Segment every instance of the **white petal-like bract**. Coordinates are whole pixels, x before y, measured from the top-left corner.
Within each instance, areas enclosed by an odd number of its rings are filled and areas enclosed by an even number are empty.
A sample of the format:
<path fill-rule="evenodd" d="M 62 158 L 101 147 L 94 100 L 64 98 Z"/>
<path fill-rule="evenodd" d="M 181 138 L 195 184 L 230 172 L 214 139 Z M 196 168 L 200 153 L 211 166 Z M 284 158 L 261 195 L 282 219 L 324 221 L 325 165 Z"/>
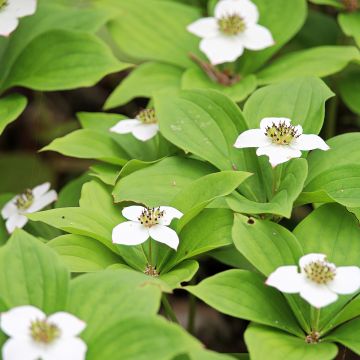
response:
<path fill-rule="evenodd" d="M 149 237 L 149 232 L 146 227 L 139 222 L 131 221 L 127 221 L 117 225 L 112 232 L 112 242 L 117 244 L 133 246 L 143 244 Z"/>
<path fill-rule="evenodd" d="M 301 257 L 299 261 L 300 271 L 299 273 L 296 266 L 282 266 L 276 269 L 267 279 L 266 284 L 272 286 L 285 293 L 297 293 L 312 306 L 319 309 L 329 305 L 338 299 L 338 294 L 351 294 L 357 292 L 360 288 L 360 268 L 356 266 L 352 266 L 336 267 L 335 264 L 328 262 L 325 254 L 317 253 L 312 253 Z"/>
<path fill-rule="evenodd" d="M 159 224 L 154 226 L 149 229 L 149 233 L 151 237 L 152 238 L 157 241 L 163 243 L 176 250 L 179 244 L 179 238 L 176 232 L 172 229 L 166 226 L 162 225 Z"/>
<path fill-rule="evenodd" d="M 2 348 L 2 360 L 35 360 L 39 359 L 46 360 L 62 360 L 66 359 L 77 360 L 85 360 L 87 349 L 86 343 L 81 339 L 77 337 L 87 326 L 84 322 L 73 315 L 65 312 L 58 312 L 48 317 L 39 309 L 33 306 L 27 305 L 14 308 L 2 314 L 0 324 L 1 330 L 10 337 L 5 343 Z M 37 338 L 33 338 L 34 334 L 30 330 L 35 322 L 37 323 L 50 324 L 58 330 L 53 336 L 49 338 L 49 334 L 46 326 L 36 326 Z M 46 341 L 39 340 L 45 337 Z"/>
<path fill-rule="evenodd" d="M 36 10 L 37 0 L 7 0 L 7 1 L 0 10 L 0 36 L 9 36 L 17 27 L 19 23 L 18 18 L 34 14 Z"/>

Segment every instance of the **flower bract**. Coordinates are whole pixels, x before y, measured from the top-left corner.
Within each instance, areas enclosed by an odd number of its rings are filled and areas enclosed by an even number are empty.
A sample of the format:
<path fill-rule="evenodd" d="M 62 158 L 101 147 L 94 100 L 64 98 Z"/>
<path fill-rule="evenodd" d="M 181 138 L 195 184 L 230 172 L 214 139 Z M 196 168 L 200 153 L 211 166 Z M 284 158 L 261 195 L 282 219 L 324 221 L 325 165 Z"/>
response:
<path fill-rule="evenodd" d="M 266 284 L 272 286 L 285 293 L 299 293 L 301 297 L 313 306 L 317 308 L 322 308 L 334 302 L 338 299 L 338 294 L 352 294 L 360 289 L 360 268 L 356 266 L 350 266 L 336 267 L 335 264 L 329 262 L 324 254 L 312 253 L 314 254 L 308 254 L 300 258 L 299 262 L 300 272 L 298 272 L 297 266 L 282 266 L 275 270 L 267 279 Z"/>
<path fill-rule="evenodd" d="M 33 306 L 26 305 L 14 308 L 2 314 L 0 326 L 3 332 L 10 337 L 3 346 L 2 351 L 2 356 L 3 360 L 55 360 L 64 359 L 81 360 L 85 359 L 87 347 L 84 341 L 77 337 L 83 331 L 86 326 L 84 322 L 68 312 L 58 312 L 47 317 L 41 310 Z"/>
<path fill-rule="evenodd" d="M 17 28 L 19 21 L 18 19 L 22 17 L 34 14 L 36 10 L 36 0 L 0 0 L 0 36 L 8 36 Z"/>
<path fill-rule="evenodd" d="M 134 137 L 141 141 L 146 141 L 152 138 L 158 133 L 159 129 L 158 121 L 157 120 L 154 109 L 145 109 L 140 112 L 135 119 L 126 119 L 120 121 L 109 130 L 111 131 L 120 134 L 132 133 Z"/>
<path fill-rule="evenodd" d="M 161 206 L 157 208 L 148 208 L 135 205 L 123 209 L 122 214 L 128 221 L 121 223 L 114 228 L 112 234 L 112 239 L 113 243 L 125 245 L 138 245 L 143 243 L 150 237 L 156 241 L 163 243 L 176 250 L 179 243 L 179 238 L 176 232 L 167 226 L 170 225 L 173 218 L 181 218 L 183 214 L 178 210 L 172 207 L 166 206 Z"/>
<path fill-rule="evenodd" d="M 262 119 L 260 123 L 260 129 L 253 129 L 245 131 L 239 135 L 234 145 L 237 148 L 247 148 L 254 147 L 258 148 L 256 152 L 257 156 L 265 155 L 269 157 L 269 161 L 273 167 L 279 164 L 286 162 L 292 158 L 296 158 L 301 157 L 301 151 L 306 151 L 315 149 L 328 150 L 329 146 L 319 136 L 312 134 L 304 134 L 301 125 L 292 126 L 289 118 L 283 118 L 272 117 Z"/>
<path fill-rule="evenodd" d="M 255 50 L 261 50 L 275 44 L 271 32 L 265 27 L 258 24 L 259 17 L 259 13 L 256 5 L 249 0 L 220 0 L 215 8 L 214 17 L 208 17 L 199 19 L 187 27 L 188 31 L 202 38 L 200 45 L 201 51 L 205 53 L 213 65 L 234 61 L 243 54 L 244 49 Z"/>
<path fill-rule="evenodd" d="M 6 220 L 6 227 L 8 232 L 11 233 L 17 228 L 23 228 L 28 221 L 27 214 L 39 211 L 53 202 L 57 199 L 57 194 L 55 190 L 50 190 L 50 184 L 49 182 L 37 186 L 33 189 L 28 189 L 22 194 L 17 195 L 8 202 L 6 203 L 1 212 L 3 219 Z"/>

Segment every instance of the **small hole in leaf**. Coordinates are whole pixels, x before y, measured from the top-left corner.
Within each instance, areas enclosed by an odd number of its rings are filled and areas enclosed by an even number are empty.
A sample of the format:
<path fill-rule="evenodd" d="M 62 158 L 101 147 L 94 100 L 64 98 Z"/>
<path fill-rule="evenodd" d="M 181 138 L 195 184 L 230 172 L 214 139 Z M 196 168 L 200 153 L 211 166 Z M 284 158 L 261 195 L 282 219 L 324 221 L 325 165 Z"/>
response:
<path fill-rule="evenodd" d="M 65 216 L 60 217 L 63 219 L 65 219 Z"/>
<path fill-rule="evenodd" d="M 247 222 L 247 223 L 252 225 L 253 223 L 254 225 L 255 221 L 253 218 L 249 218 Z"/>

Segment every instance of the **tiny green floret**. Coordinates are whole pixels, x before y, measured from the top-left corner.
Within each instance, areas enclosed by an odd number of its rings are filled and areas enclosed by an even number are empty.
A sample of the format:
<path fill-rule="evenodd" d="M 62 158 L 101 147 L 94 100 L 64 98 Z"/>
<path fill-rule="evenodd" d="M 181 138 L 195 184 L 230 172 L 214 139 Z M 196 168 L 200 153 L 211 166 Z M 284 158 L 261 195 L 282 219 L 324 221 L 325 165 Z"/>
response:
<path fill-rule="evenodd" d="M 149 228 L 155 225 L 159 224 L 159 219 L 164 216 L 164 211 L 161 211 L 159 206 L 159 208 L 148 208 L 144 209 L 138 219 L 142 225 Z"/>
<path fill-rule="evenodd" d="M 33 193 L 31 189 L 26 189 L 24 193 L 17 196 L 15 203 L 17 208 L 21 211 L 25 211 L 26 210 L 33 204 L 34 198 Z"/>
<path fill-rule="evenodd" d="M 154 109 L 148 108 L 150 109 L 145 109 L 141 111 L 140 112 L 137 116 L 137 119 L 141 121 L 142 123 L 147 124 L 154 124 L 158 122 Z"/>
<path fill-rule="evenodd" d="M 318 260 L 310 263 L 304 267 L 304 271 L 308 279 L 318 284 L 327 284 L 333 280 L 334 280 L 336 273 L 336 268 L 331 264 L 325 261 Z"/>
<path fill-rule="evenodd" d="M 55 324 L 51 323 L 49 323 L 46 319 L 44 320 L 36 320 L 30 324 L 30 333 L 31 337 L 35 342 L 43 344 L 48 344 L 52 343 L 57 339 L 59 338 L 61 334 L 60 330 Z"/>
<path fill-rule="evenodd" d="M 229 15 L 221 17 L 218 21 L 218 25 L 221 32 L 227 35 L 237 35 L 242 32 L 246 29 L 246 25 L 243 18 L 236 14 L 232 14 L 234 15 Z"/>
<path fill-rule="evenodd" d="M 7 5 L 8 1 L 9 0 L 0 0 L 0 11 L 2 9 Z"/>
<path fill-rule="evenodd" d="M 265 135 L 271 139 L 273 143 L 280 145 L 288 145 L 292 142 L 294 138 L 298 138 L 301 134 L 298 134 L 296 129 L 295 126 L 289 125 L 288 125 L 284 122 L 280 122 L 277 126 L 274 122 L 271 127 L 270 125 L 266 127 Z"/>

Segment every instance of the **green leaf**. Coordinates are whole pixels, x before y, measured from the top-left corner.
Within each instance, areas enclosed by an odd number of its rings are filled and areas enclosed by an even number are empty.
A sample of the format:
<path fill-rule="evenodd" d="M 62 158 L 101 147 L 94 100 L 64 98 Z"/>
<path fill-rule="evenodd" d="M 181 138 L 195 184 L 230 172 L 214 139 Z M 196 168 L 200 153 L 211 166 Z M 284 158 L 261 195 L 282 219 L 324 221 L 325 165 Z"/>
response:
<path fill-rule="evenodd" d="M 334 330 L 326 339 L 332 341 L 338 342 L 354 352 L 358 355 L 360 355 L 360 345 L 358 336 L 360 329 L 360 318 L 350 321 Z"/>
<path fill-rule="evenodd" d="M 117 360 L 148 360 L 149 356 L 158 360 L 168 360 L 179 354 L 185 353 L 194 349 L 200 348 L 200 344 L 179 326 L 172 323 L 167 322 L 164 318 L 156 316 L 150 316 L 146 317 L 137 315 L 122 319 L 110 327 L 108 327 L 95 339 L 91 343 L 87 355 L 88 360 L 108 359 Z"/>
<path fill-rule="evenodd" d="M 58 199 L 55 204 L 55 208 L 74 207 L 79 206 L 79 201 L 81 194 L 81 190 L 84 184 L 85 183 L 91 180 L 91 178 L 88 173 L 86 173 L 70 181 L 61 189 L 58 195 Z"/>
<path fill-rule="evenodd" d="M 307 162 L 303 159 L 295 159 L 278 167 L 278 168 L 272 171 L 280 172 L 280 178 L 278 181 L 277 190 L 274 195 L 270 193 L 268 196 L 270 202 L 264 203 L 252 201 L 237 193 L 234 193 L 226 198 L 226 202 L 233 211 L 238 212 L 252 214 L 274 214 L 290 218 L 292 213 L 294 203 L 302 191 L 307 175 Z M 266 177 L 265 169 L 269 168 L 269 165 L 264 169 L 263 165 L 263 175 L 265 179 L 272 179 L 266 183 L 271 186 L 271 181 L 275 181 L 269 175 Z"/>
<path fill-rule="evenodd" d="M 82 188 L 80 201 L 79 202 L 80 208 L 89 209 L 93 209 L 106 216 L 110 220 L 114 223 L 118 222 L 122 219 L 121 212 L 120 208 L 114 204 L 110 189 L 104 185 L 98 182 L 93 180 L 84 184 Z"/>
<path fill-rule="evenodd" d="M 325 342 L 321 342 L 315 345 L 306 343 L 304 339 L 305 335 L 301 338 L 298 338 L 277 330 L 265 326 L 257 325 L 250 325 L 245 333 L 245 341 L 249 351 L 252 360 L 261 360 L 265 359 L 270 360 L 277 360 L 281 359 L 294 360 L 331 360 L 335 358 L 338 350 L 335 344 Z"/>
<path fill-rule="evenodd" d="M 257 81 L 255 76 L 253 75 L 246 76 L 238 82 L 230 86 L 226 86 L 216 82 L 209 78 L 207 74 L 205 74 L 203 70 L 199 69 L 189 69 L 183 74 L 181 83 L 183 89 L 207 89 L 211 88 L 218 91 L 223 93 L 231 98 L 234 102 L 239 102 L 243 100 L 256 89 L 257 85 Z"/>
<path fill-rule="evenodd" d="M 171 202 L 171 205 L 184 213 L 184 215 L 179 222 L 179 229 L 181 228 L 194 217 L 214 199 L 228 195 L 237 189 L 244 180 L 248 178 L 251 174 L 245 172 L 231 171 L 223 171 L 216 173 L 206 175 L 194 181 L 190 184 L 179 191 Z"/>
<path fill-rule="evenodd" d="M 67 156 L 86 159 L 92 159 L 101 160 L 113 164 L 122 165 L 126 163 L 127 155 L 116 143 L 111 137 L 96 131 L 88 130 L 76 130 L 65 136 L 64 137 L 55 139 L 52 143 L 43 148 L 42 151 L 55 151 Z"/>
<path fill-rule="evenodd" d="M 191 280 L 199 269 L 199 265 L 196 261 L 192 260 L 185 260 L 173 268 L 168 272 L 159 275 L 159 279 L 168 285 L 170 289 L 180 288 L 182 282 L 187 282 Z"/>
<path fill-rule="evenodd" d="M 196 90 L 192 91 L 182 91 L 176 96 L 170 96 L 165 93 L 155 95 L 155 103 L 162 133 L 168 140 L 186 152 L 190 152 L 209 162 L 221 170 L 241 170 L 258 174 L 258 164 L 254 153 L 247 151 L 240 151 L 233 146 L 238 135 L 247 129 L 244 118 L 237 105 L 224 95 L 214 90 Z M 260 178 L 253 176 L 241 186 L 242 191 L 250 198 L 261 196 L 263 187 Z"/>
<path fill-rule="evenodd" d="M 297 264 L 299 259 L 303 254 L 302 248 L 294 235 L 287 229 L 273 222 L 249 218 L 239 214 L 235 214 L 234 225 L 232 231 L 232 235 L 236 248 L 262 273 L 267 276 L 280 266 Z"/>
<path fill-rule="evenodd" d="M 79 273 L 97 271 L 106 269 L 109 266 L 116 263 L 122 262 L 121 258 L 116 255 L 98 241 L 89 237 L 71 234 L 58 237 L 48 242 L 47 245 L 59 254 L 62 260 L 71 272 L 81 272 Z"/>
<path fill-rule="evenodd" d="M 344 33 L 349 36 L 354 37 L 355 41 L 360 48 L 360 12 L 353 12 L 351 13 L 343 13 L 339 14 L 338 19 L 338 21 Z"/>
<path fill-rule="evenodd" d="M 91 165 L 89 175 L 97 178 L 101 180 L 104 184 L 108 185 L 115 186 L 115 184 L 119 174 L 120 168 L 119 166 L 108 164 L 96 164 L 92 166 Z"/>
<path fill-rule="evenodd" d="M 207 350 L 201 350 L 203 349 L 199 350 L 190 351 L 188 360 L 234 360 L 238 358 L 236 358 L 227 354 L 218 353 Z M 240 359 L 244 360 L 248 360 L 248 358 L 246 357 L 241 357 Z M 178 360 L 182 360 L 180 357 L 179 359 L 175 359 Z"/>
<path fill-rule="evenodd" d="M 106 101 L 104 108 L 106 110 L 114 108 L 127 103 L 134 98 L 141 97 L 151 98 L 155 91 L 166 89 L 170 90 L 180 88 L 181 77 L 183 72 L 181 68 L 169 64 L 153 62 L 150 62 L 141 64 L 130 73 L 115 89 L 110 95 Z"/>
<path fill-rule="evenodd" d="M 189 185 L 195 180 L 209 173 L 212 169 L 205 164 L 195 160 L 176 157 L 170 157 L 160 161 L 150 166 L 134 172 L 129 175 L 122 178 L 118 181 L 114 189 L 113 194 L 115 202 L 130 201 L 145 204 L 149 206 L 169 205 L 179 191 Z"/>
<path fill-rule="evenodd" d="M 260 15 L 260 24 L 264 26 L 270 30 L 275 41 L 275 45 L 260 51 L 246 51 L 244 55 L 242 55 L 239 62 L 240 72 L 242 74 L 248 74 L 253 73 L 265 63 L 269 59 L 300 30 L 306 18 L 307 12 L 307 4 L 305 0 L 293 0 L 290 2 L 287 0 L 254 0 L 253 2 L 257 5 Z"/>
<path fill-rule="evenodd" d="M 0 99 L 0 136 L 4 130 L 6 126 L 18 118 L 24 110 L 27 104 L 27 99 L 23 95 L 17 94 L 13 94 L 6 97 Z"/>
<path fill-rule="evenodd" d="M 185 260 L 220 247 L 232 244 L 231 230 L 233 222 L 233 213 L 227 209 L 205 209 L 182 229 L 179 235 L 180 239 L 179 249 L 175 252 L 168 252 L 168 256 L 163 258 L 163 260 L 159 265 L 159 271 L 167 271 L 177 264 Z"/>
<path fill-rule="evenodd" d="M 294 52 L 283 56 L 272 63 L 258 73 L 257 76 L 259 84 L 267 84 L 294 78 L 309 76 L 325 77 L 332 74 L 339 72 L 351 62 L 360 59 L 360 55 L 359 51 L 356 47 L 348 46 L 323 46 Z"/>
<path fill-rule="evenodd" d="M 112 0 L 116 8 L 122 11 L 122 15 L 116 20 L 110 22 L 109 27 L 110 32 L 117 45 L 124 54 L 138 62 L 149 60 L 153 60 L 163 62 L 182 67 L 190 67 L 195 66 L 188 55 L 191 52 L 201 55 L 198 49 L 198 38 L 189 33 L 185 27 L 201 17 L 200 10 L 193 7 L 166 1 L 147 0 L 145 3 L 143 0 L 122 1 Z"/>
<path fill-rule="evenodd" d="M 267 86 L 256 91 L 249 99 L 246 103 L 244 109 L 244 115 L 250 129 L 251 128 L 259 128 L 260 120 L 266 117 L 287 117 L 293 121 L 293 125 L 300 124 L 303 128 L 305 133 L 318 134 L 322 127 L 325 114 L 325 101 L 334 95 L 321 79 L 313 78 L 302 78 L 289 80 L 281 83 Z"/>
<path fill-rule="evenodd" d="M 340 95 L 342 99 L 349 108 L 356 114 L 360 115 L 360 72 L 359 67 L 343 75 L 339 82 L 339 89 Z"/>
<path fill-rule="evenodd" d="M 2 85 L 2 89 L 7 89 L 13 86 L 24 86 L 32 89 L 44 91 L 70 89 L 83 86 L 91 86 L 107 74 L 122 70 L 128 67 L 128 64 L 121 63 L 116 59 L 107 46 L 92 34 L 60 30 L 53 30 L 38 36 L 24 49 L 14 62 Z"/>
<path fill-rule="evenodd" d="M 273 288 L 265 286 L 263 277 L 254 273 L 243 270 L 229 270 L 208 278 L 204 280 L 196 286 L 187 286 L 185 289 L 196 296 L 209 305 L 219 311 L 228 315 L 252 321 L 278 328 L 299 336 L 304 336 L 291 312 L 282 294 Z"/>
<path fill-rule="evenodd" d="M 31 42 L 38 36 L 48 31 L 57 29 L 85 31 L 92 33 L 97 32 L 102 25 L 107 21 L 112 14 L 103 9 L 71 9 L 52 2 L 38 4 L 38 9 L 34 15 L 26 17 L 22 19 L 18 28 L 11 36 L 5 45 L 6 56 L 3 56 L 0 60 L 0 67 L 2 71 L 0 75 L 0 87 L 3 87 L 3 82 L 11 70 L 14 63 Z"/>
<path fill-rule="evenodd" d="M 63 310 L 66 304 L 67 300 L 69 280 L 69 273 L 55 252 L 35 238 L 21 230 L 16 230 L 11 237 L 6 245 L 0 248 L 0 291 L 2 299 L 9 307 L 13 307 L 23 305 L 33 305 L 40 308 L 49 314 L 59 310 Z"/>
<path fill-rule="evenodd" d="M 336 327 L 341 324 L 346 322 L 359 316 L 360 316 L 360 295 L 358 295 L 344 307 L 328 325 L 325 330 L 329 330 Z"/>
<path fill-rule="evenodd" d="M 360 159 L 360 152 L 356 143 L 360 140 L 360 133 L 349 133 L 344 135 L 336 136 L 328 141 L 330 148 L 329 152 L 315 151 L 308 156 L 309 171 L 309 175 L 306 181 L 304 189 L 304 194 L 297 201 L 301 203 L 320 201 L 335 201 L 345 206 L 354 207 L 360 207 L 359 185 L 360 169 L 359 163 Z M 311 199 L 313 194 L 314 199 Z"/>
<path fill-rule="evenodd" d="M 34 221 L 40 221 L 54 227 L 73 234 L 90 237 L 99 241 L 117 254 L 117 248 L 111 241 L 111 231 L 122 219 L 121 214 L 119 214 L 119 222 L 117 223 L 107 217 L 106 214 L 101 214 L 95 209 L 88 209 L 73 207 L 61 208 L 28 214 L 28 218 Z"/>
<path fill-rule="evenodd" d="M 71 281 L 67 310 L 87 322 L 87 326 L 82 335 L 87 342 L 92 343 L 107 328 L 119 322 L 123 321 L 126 317 L 136 315 L 145 317 L 156 314 L 159 310 L 162 291 L 161 283 L 143 274 L 132 270 L 107 270 L 96 273 L 80 276 Z"/>

